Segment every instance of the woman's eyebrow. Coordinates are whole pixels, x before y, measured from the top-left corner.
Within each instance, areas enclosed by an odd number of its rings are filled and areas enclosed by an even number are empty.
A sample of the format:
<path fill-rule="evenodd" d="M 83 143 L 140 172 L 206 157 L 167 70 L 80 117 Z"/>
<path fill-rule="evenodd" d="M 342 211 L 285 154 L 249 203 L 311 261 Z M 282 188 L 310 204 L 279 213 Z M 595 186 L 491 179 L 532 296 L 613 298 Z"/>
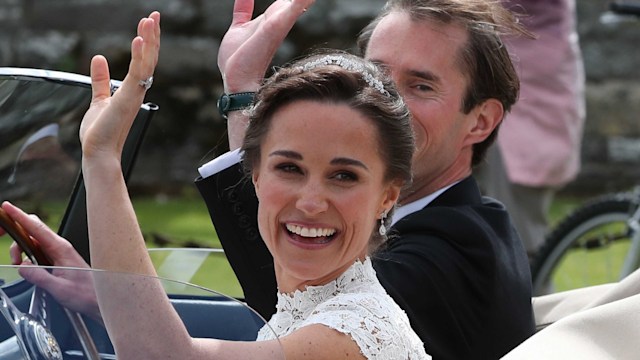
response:
<path fill-rule="evenodd" d="M 299 153 L 294 151 L 288 150 L 276 150 L 269 154 L 270 157 L 275 156 L 279 156 L 297 160 L 302 160 L 303 156 Z"/>
<path fill-rule="evenodd" d="M 361 161 L 349 158 L 340 157 L 332 160 L 331 163 L 333 165 L 340 165 L 355 166 L 360 167 L 366 170 L 369 170 L 367 166 L 362 162 Z"/>
<path fill-rule="evenodd" d="M 367 166 L 362 162 L 358 160 L 350 158 L 343 157 L 339 157 L 331 160 L 331 165 L 336 165 L 353 166 L 360 167 L 366 170 L 369 170 Z M 288 150 L 276 150 L 269 154 L 270 157 L 274 156 L 278 156 L 285 157 L 290 159 L 299 160 L 303 160 L 303 156 L 299 153 L 294 151 Z"/>

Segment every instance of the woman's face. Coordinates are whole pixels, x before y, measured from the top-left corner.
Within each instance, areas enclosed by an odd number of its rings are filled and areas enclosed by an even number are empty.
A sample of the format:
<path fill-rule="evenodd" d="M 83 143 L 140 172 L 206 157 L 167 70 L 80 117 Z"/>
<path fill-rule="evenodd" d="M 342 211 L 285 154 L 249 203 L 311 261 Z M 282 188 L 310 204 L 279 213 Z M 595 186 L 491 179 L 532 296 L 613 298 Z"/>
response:
<path fill-rule="evenodd" d="M 335 279 L 358 259 L 366 257 L 369 240 L 382 212 L 391 208 L 398 197 L 401 184 L 385 182 L 384 177 L 386 167 L 379 153 L 378 137 L 372 121 L 344 104 L 323 103 L 314 101 L 296 101 L 279 109 L 274 113 L 269 131 L 262 144 L 260 163 L 253 171 L 253 180 L 259 201 L 258 220 L 261 235 L 274 258 L 279 289 L 283 292 L 290 292 L 308 285 L 321 285 Z"/>

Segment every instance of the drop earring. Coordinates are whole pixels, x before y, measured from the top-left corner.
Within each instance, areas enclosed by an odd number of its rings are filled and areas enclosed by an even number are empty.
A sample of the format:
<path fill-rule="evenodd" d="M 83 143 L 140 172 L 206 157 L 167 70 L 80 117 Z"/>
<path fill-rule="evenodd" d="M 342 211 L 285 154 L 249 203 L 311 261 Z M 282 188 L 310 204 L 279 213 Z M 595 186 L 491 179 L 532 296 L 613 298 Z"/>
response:
<path fill-rule="evenodd" d="M 385 236 L 387 232 L 387 230 L 385 224 L 385 220 L 387 216 L 387 210 L 386 210 L 381 213 L 379 232 L 379 233 L 381 236 Z"/>

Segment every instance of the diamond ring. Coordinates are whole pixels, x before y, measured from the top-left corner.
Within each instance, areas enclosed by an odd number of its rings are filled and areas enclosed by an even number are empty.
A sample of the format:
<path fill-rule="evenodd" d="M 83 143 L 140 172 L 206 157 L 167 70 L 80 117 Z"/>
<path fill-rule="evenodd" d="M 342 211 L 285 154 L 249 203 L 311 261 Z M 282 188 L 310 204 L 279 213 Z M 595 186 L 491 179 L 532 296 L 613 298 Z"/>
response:
<path fill-rule="evenodd" d="M 152 87 L 153 81 L 153 76 L 151 76 L 144 80 L 141 80 L 137 83 L 141 86 L 146 90 L 147 90 Z"/>

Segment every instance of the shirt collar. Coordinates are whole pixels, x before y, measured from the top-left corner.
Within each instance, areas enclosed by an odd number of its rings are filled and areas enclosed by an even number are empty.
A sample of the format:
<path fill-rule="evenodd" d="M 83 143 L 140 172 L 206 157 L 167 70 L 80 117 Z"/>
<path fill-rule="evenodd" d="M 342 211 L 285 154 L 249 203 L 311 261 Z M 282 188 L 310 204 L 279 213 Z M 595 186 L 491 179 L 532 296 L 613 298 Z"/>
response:
<path fill-rule="evenodd" d="M 391 226 L 392 226 L 400 220 L 405 217 L 424 208 L 444 192 L 461 181 L 456 181 L 422 198 L 407 204 L 403 205 L 397 207 L 394 212 L 392 217 Z"/>

